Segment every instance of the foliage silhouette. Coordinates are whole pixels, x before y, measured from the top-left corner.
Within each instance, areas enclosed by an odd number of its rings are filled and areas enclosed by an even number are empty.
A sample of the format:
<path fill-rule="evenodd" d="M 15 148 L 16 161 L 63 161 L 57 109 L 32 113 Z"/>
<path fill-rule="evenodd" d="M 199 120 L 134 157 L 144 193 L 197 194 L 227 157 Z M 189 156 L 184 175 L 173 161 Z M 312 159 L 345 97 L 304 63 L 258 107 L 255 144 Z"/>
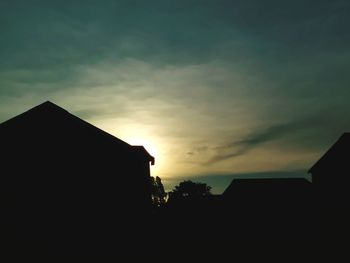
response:
<path fill-rule="evenodd" d="M 204 241 L 211 246 L 217 245 L 219 240 L 268 240 L 272 239 L 289 240 L 330 240 L 348 236 L 350 232 L 348 210 L 349 205 L 348 176 L 350 169 L 348 163 L 350 144 L 350 134 L 346 133 L 338 141 L 310 170 L 314 181 L 310 182 L 302 178 L 276 178 L 234 179 L 222 195 L 211 194 L 211 187 L 206 184 L 187 180 L 181 182 L 167 195 L 160 177 L 151 177 L 149 166 L 154 164 L 154 158 L 141 146 L 132 146 L 78 118 L 54 104 L 47 102 L 1 124 L 0 135 L 2 151 L 2 180 L 0 186 L 0 206 L 2 214 L 1 236 L 11 242 L 20 244 L 15 250 L 35 251 L 37 246 L 53 254 L 93 254 L 112 253 L 129 248 L 144 248 L 157 242 L 171 247 L 163 238 L 164 231 L 171 237 L 170 242 L 185 244 Z"/>
<path fill-rule="evenodd" d="M 157 176 L 155 179 L 152 175 L 150 178 L 151 184 L 151 191 L 152 203 L 154 207 L 161 207 L 165 205 L 166 201 L 167 194 L 164 189 L 164 187 L 161 181 L 161 178 Z"/>
<path fill-rule="evenodd" d="M 211 187 L 204 183 L 199 183 L 193 182 L 190 180 L 186 180 L 182 182 L 181 182 L 170 192 L 169 193 L 169 198 L 168 202 L 170 203 L 188 200 L 196 200 L 204 198 L 202 197 L 210 196 L 212 195 L 211 191 Z"/>

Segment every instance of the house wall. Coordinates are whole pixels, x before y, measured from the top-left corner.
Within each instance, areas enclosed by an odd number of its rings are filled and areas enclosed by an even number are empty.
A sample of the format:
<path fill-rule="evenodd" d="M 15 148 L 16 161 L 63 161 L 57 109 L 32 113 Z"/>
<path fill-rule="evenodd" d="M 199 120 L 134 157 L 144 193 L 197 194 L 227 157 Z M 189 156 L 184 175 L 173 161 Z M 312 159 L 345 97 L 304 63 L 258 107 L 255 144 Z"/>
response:
<path fill-rule="evenodd" d="M 315 186 L 322 188 L 333 189 L 337 189 L 341 191 L 346 191 L 350 182 L 350 168 L 345 165 L 341 165 L 339 164 L 337 165 L 333 165 L 329 167 L 324 166 L 319 168 L 312 171 L 312 181 Z"/>
<path fill-rule="evenodd" d="M 126 229 L 132 224 L 140 213 L 146 213 L 151 200 L 148 186 L 149 178 L 149 162 L 136 156 L 126 148 L 120 148 L 94 137 L 78 132 L 70 133 L 53 124 L 39 127 L 23 125 L 19 127 L 15 125 L 12 129 L 0 130 L 0 141 L 3 153 L 2 158 L 1 187 L 0 192 L 14 197 L 15 213 L 15 228 L 17 237 L 25 239 L 51 239 L 55 237 L 63 237 L 68 235 L 80 239 L 90 237 L 109 236 Z"/>

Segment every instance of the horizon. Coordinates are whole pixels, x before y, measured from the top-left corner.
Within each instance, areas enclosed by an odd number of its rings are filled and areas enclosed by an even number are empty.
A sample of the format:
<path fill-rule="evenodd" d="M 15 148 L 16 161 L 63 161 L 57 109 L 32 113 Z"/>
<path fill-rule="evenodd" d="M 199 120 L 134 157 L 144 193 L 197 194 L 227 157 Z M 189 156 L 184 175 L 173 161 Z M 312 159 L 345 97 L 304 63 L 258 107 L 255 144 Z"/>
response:
<path fill-rule="evenodd" d="M 199 182 L 205 183 L 211 187 L 212 194 L 222 194 L 234 179 L 261 179 L 284 178 L 302 178 L 306 179 L 311 182 L 312 180 L 310 174 L 305 174 L 305 170 L 297 170 L 295 171 L 277 171 L 260 172 L 252 173 L 230 174 L 217 174 L 215 175 L 211 174 L 201 175 L 186 177 L 181 177 L 166 178 L 163 181 L 165 188 L 166 192 L 169 192 L 174 189 L 175 185 L 182 181 L 189 181 Z M 0 125 L 29 112 L 36 108 L 44 106 L 49 103 L 49 108 L 62 110 L 66 112 L 70 115 L 71 113 L 66 109 L 62 108 L 58 105 L 50 101 L 46 101 L 42 103 L 31 108 L 0 123 Z M 138 145 L 126 143 L 132 146 L 136 146 Z M 100 130 L 97 126 L 91 125 L 99 130 Z M 150 169 L 154 166 L 151 164 Z M 119 140 L 116 136 L 115 138 Z"/>
<path fill-rule="evenodd" d="M 50 100 L 82 119 L 132 145 L 143 145 L 157 161 L 151 169 L 151 175 L 161 177 L 168 191 L 180 181 L 189 179 L 206 183 L 213 187 L 213 193 L 222 192 L 232 178 L 274 176 L 302 176 L 308 178 L 307 170 L 327 151 L 344 132 L 350 131 L 349 83 L 350 53 L 348 32 L 350 4 L 346 1 L 263 1 L 254 0 L 244 1 L 152 1 L 131 4 L 127 1 L 105 1 L 101 3 L 86 1 L 38 1 L 2 1 L 0 5 L 2 39 L 0 53 L 3 59 L 0 63 L 0 123 L 45 101 Z"/>

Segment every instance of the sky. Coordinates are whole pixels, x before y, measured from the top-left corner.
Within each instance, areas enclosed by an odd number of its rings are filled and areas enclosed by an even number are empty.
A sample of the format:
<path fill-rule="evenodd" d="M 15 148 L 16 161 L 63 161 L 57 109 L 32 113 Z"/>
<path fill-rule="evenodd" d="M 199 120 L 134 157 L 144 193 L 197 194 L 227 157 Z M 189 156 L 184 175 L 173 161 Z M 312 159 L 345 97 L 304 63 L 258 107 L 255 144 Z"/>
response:
<path fill-rule="evenodd" d="M 162 0 L 134 1 L 105 0 L 101 1 L 81 0 L 0 0 L 0 123 L 44 101 L 50 100 L 81 118 L 133 145 L 143 145 L 156 159 L 156 164 L 151 169 L 152 175 L 161 177 L 168 191 L 180 181 L 189 179 L 210 184 L 214 193 L 221 193 L 232 179 L 238 177 L 307 176 L 307 171 L 343 133 L 350 130 L 350 33 L 350 2 L 346 0 L 319 1 L 297 0 L 211 0 Z"/>

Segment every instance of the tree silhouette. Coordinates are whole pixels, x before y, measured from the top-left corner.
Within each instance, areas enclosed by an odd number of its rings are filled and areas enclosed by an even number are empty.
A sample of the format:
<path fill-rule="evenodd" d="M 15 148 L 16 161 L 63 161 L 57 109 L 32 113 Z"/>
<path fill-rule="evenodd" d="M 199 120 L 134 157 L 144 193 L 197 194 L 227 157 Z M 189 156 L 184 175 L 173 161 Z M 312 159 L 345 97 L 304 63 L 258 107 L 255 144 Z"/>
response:
<path fill-rule="evenodd" d="M 159 207 L 164 205 L 166 202 L 167 193 L 165 192 L 164 187 L 161 181 L 161 178 L 157 176 L 156 178 L 155 178 L 151 176 L 151 190 L 152 202 L 155 207 Z"/>
<path fill-rule="evenodd" d="M 199 183 L 193 182 L 190 180 L 186 180 L 182 182 L 181 182 L 170 192 L 169 193 L 169 203 L 174 202 L 186 200 L 198 200 L 203 198 L 204 197 L 212 195 L 211 191 L 211 187 L 204 183 Z"/>

